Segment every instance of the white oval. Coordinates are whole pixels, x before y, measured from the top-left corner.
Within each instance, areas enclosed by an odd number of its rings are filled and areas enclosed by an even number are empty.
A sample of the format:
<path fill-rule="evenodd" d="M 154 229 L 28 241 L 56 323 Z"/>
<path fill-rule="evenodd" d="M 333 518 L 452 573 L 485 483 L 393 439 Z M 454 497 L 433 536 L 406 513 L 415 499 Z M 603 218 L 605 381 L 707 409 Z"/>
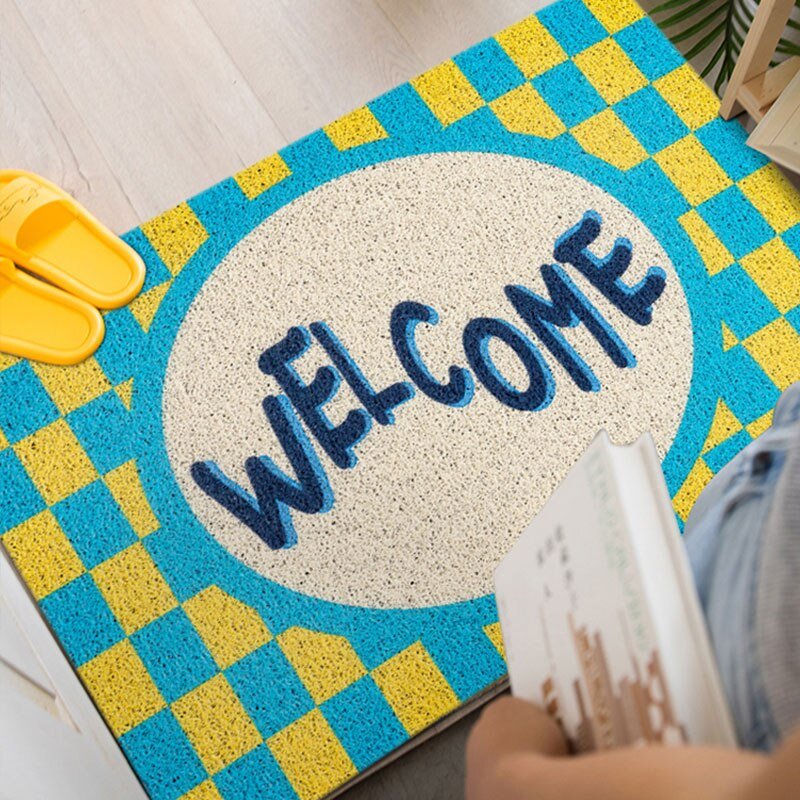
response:
<path fill-rule="evenodd" d="M 614 441 L 625 442 L 650 429 L 662 456 L 675 436 L 689 391 L 692 357 L 690 314 L 677 274 L 654 236 L 629 210 L 599 188 L 570 173 L 530 160 L 484 153 L 444 153 L 405 158 L 365 168 L 318 187 L 276 213 L 240 242 L 213 272 L 189 308 L 171 353 L 165 382 L 163 424 L 171 464 L 184 495 L 199 520 L 224 547 L 259 573 L 301 593 L 345 604 L 385 608 L 423 607 L 470 599 L 490 592 L 492 569 L 598 430 L 605 427 Z M 288 463 L 262 411 L 262 399 L 280 389 L 257 368 L 261 351 L 283 338 L 290 326 L 325 320 L 351 352 L 377 390 L 407 377 L 393 351 L 388 325 L 392 308 L 403 299 L 424 302 L 439 311 L 439 325 L 418 327 L 418 344 L 427 362 L 443 381 L 450 364 L 466 365 L 461 339 L 464 325 L 476 316 L 497 316 L 525 329 L 504 296 L 503 286 L 517 282 L 547 295 L 537 267 L 552 260 L 553 243 L 589 209 L 598 211 L 605 223 L 593 250 L 604 255 L 619 235 L 634 242 L 633 262 L 623 279 L 632 284 L 654 263 L 667 270 L 667 284 L 649 326 L 640 327 L 625 317 L 570 269 L 573 276 L 637 356 L 635 369 L 617 369 L 583 326 L 565 333 L 602 381 L 600 393 L 582 393 L 547 353 L 556 381 L 555 401 L 542 412 L 521 412 L 504 407 L 479 384 L 471 404 L 458 410 L 437 403 L 420 393 L 397 410 L 394 426 L 376 425 L 356 448 L 358 463 L 352 470 L 340 470 L 319 450 L 336 498 L 334 508 L 326 514 L 292 513 L 299 541 L 292 549 L 272 551 L 245 526 L 196 486 L 189 473 L 192 462 L 209 459 L 249 491 L 243 464 L 248 456 L 267 454 L 291 474 Z M 345 383 L 327 409 L 334 423 L 359 403 Z M 307 380 L 326 359 L 317 344 L 294 365 Z M 519 364 L 502 348 L 491 349 L 499 368 L 524 387 Z"/>

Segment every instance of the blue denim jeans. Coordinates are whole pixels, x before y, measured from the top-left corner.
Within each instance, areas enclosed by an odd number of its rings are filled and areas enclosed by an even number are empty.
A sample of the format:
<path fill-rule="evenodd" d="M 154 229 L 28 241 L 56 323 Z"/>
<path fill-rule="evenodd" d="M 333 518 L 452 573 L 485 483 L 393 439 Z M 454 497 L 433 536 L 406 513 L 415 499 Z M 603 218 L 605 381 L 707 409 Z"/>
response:
<path fill-rule="evenodd" d="M 771 427 L 748 446 L 715 476 L 699 497 L 686 524 L 684 538 L 723 684 L 732 712 L 740 745 L 765 750 L 772 750 L 781 739 L 781 731 L 776 723 L 768 700 L 756 637 L 756 595 L 763 536 L 775 495 L 775 491 L 791 442 L 796 441 L 800 418 L 800 383 L 786 389 L 776 406 Z"/>

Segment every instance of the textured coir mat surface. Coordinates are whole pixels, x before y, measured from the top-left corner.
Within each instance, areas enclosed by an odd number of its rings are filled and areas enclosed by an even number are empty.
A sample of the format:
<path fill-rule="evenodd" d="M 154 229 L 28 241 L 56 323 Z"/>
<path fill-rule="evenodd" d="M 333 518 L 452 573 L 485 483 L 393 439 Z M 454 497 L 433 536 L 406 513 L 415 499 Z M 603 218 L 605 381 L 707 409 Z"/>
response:
<path fill-rule="evenodd" d="M 635 4 L 618 0 L 562 0 L 149 222 L 125 237 L 148 262 L 146 289 L 129 307 L 106 314 L 107 335 L 97 355 L 77 367 L 55 368 L 6 358 L 0 362 L 0 529 L 2 540 L 143 783 L 156 800 L 324 796 L 501 678 L 505 669 L 490 582 L 493 566 L 601 426 L 620 442 L 652 429 L 680 520 L 710 477 L 767 425 L 779 392 L 800 377 L 800 199 L 775 168 L 745 146 L 741 126 L 718 119 L 716 99 Z"/>

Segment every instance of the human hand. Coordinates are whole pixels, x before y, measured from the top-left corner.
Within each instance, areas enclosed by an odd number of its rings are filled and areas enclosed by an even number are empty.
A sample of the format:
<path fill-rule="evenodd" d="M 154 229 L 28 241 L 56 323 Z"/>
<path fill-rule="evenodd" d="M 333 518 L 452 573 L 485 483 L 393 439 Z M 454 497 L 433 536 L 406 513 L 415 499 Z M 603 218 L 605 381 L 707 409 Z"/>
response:
<path fill-rule="evenodd" d="M 473 729 L 467 744 L 466 765 L 466 800 L 565 800 L 675 800 L 679 798 L 778 800 L 789 799 L 800 781 L 800 735 L 793 736 L 773 758 L 755 752 L 717 747 L 668 746 L 646 746 L 568 756 L 566 743 L 558 726 L 546 713 L 528 702 L 505 696 L 488 705 Z"/>

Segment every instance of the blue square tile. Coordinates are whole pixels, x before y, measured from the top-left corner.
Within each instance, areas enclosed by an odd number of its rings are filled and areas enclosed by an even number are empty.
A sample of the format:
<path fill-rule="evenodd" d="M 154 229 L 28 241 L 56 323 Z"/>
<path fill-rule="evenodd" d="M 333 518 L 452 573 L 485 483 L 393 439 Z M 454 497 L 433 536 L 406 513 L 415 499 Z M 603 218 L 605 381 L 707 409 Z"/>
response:
<path fill-rule="evenodd" d="M 120 744 L 152 800 L 174 800 L 205 779 L 207 774 L 180 726 L 169 709 L 165 709 L 120 737 Z"/>
<path fill-rule="evenodd" d="M 132 377 L 140 361 L 146 335 L 127 306 L 105 313 L 104 318 L 106 329 L 104 340 L 96 353 L 95 358 L 109 379 L 114 384 L 118 384 Z"/>
<path fill-rule="evenodd" d="M 649 153 L 656 153 L 689 133 L 689 129 L 652 86 L 648 86 L 622 100 L 613 109 Z"/>
<path fill-rule="evenodd" d="M 780 395 L 778 389 L 743 346 L 737 346 L 723 354 L 721 364 L 723 371 L 721 385 L 724 386 L 723 399 L 737 417 L 745 422 L 754 420 L 773 409 Z"/>
<path fill-rule="evenodd" d="M 315 706 L 313 701 L 275 640 L 273 640 L 239 661 L 226 671 L 226 676 L 262 735 L 266 738 L 285 727 Z"/>
<path fill-rule="evenodd" d="M 701 143 L 727 173 L 733 181 L 738 181 L 768 163 L 768 159 L 745 144 L 748 135 L 737 120 L 725 121 L 720 118 L 716 118 L 696 131 L 695 135 Z"/>
<path fill-rule="evenodd" d="M 785 315 L 786 320 L 793 326 L 798 333 L 800 333 L 800 305 L 799 305 L 787 313 Z"/>
<path fill-rule="evenodd" d="M 507 670 L 506 665 L 489 638 L 484 634 L 482 621 L 477 620 L 471 625 L 461 625 L 457 629 L 431 628 L 422 636 L 422 642 L 460 699 L 464 700 L 478 693 L 488 685 L 504 676 Z M 464 658 L 463 653 L 470 653 L 468 660 Z"/>
<path fill-rule="evenodd" d="M 538 19 L 551 33 L 568 55 L 573 56 L 607 36 L 607 32 L 581 0 L 562 0 L 542 9 L 537 15 Z"/>
<path fill-rule="evenodd" d="M 737 259 L 751 252 L 773 238 L 775 232 L 737 186 L 733 186 L 726 189 L 699 206 L 697 211 L 732 254 Z"/>
<path fill-rule="evenodd" d="M 90 575 L 84 574 L 41 600 L 41 607 L 50 624 L 73 663 L 78 667 L 124 638 L 124 633 Z"/>
<path fill-rule="evenodd" d="M 781 237 L 790 249 L 800 258 L 800 224 L 797 224 L 783 233 Z"/>
<path fill-rule="evenodd" d="M 148 625 L 131 636 L 131 640 L 151 676 L 169 704 L 213 676 L 219 669 L 182 608 L 176 608 Z"/>
<path fill-rule="evenodd" d="M 572 127 L 587 119 L 605 108 L 606 103 L 572 61 L 566 61 L 534 79 L 532 83 L 545 100 L 568 127 Z"/>
<path fill-rule="evenodd" d="M 10 447 L 0 452 L 0 533 L 4 533 L 45 508 L 46 504 L 35 487 L 19 459 Z"/>
<path fill-rule="evenodd" d="M 454 57 L 455 62 L 482 97 L 488 102 L 513 89 L 525 82 L 525 77 L 495 40 L 490 38 Z"/>
<path fill-rule="evenodd" d="M 213 780 L 225 800 L 273 800 L 277 798 L 293 798 L 297 796 L 273 756 L 265 745 L 261 744 L 216 775 Z"/>
<path fill-rule="evenodd" d="M 103 474 L 115 468 L 136 455 L 133 427 L 130 414 L 115 391 L 110 390 L 102 395 L 72 412 L 67 417 L 67 421 L 99 472 Z"/>
<path fill-rule="evenodd" d="M 646 186 L 649 191 L 639 193 L 638 199 L 641 207 L 645 208 L 652 219 L 677 218 L 691 208 L 688 202 L 675 185 L 652 159 L 648 158 L 625 173 L 633 185 L 642 187 Z M 643 215 L 644 220 L 648 218 Z"/>
<path fill-rule="evenodd" d="M 52 510 L 59 523 L 86 567 L 91 569 L 98 564 L 136 542 L 138 538 L 105 484 L 101 480 L 97 480 L 53 506 Z"/>
<path fill-rule="evenodd" d="M 26 436 L 38 430 L 58 418 L 59 414 L 58 410 L 45 389 L 27 361 L 20 361 L 0 372 L 0 428 L 10 443 L 14 444 Z"/>
<path fill-rule="evenodd" d="M 182 602 L 207 587 L 209 574 L 226 575 L 231 569 L 228 553 L 223 548 L 209 544 L 207 532 L 198 525 L 189 525 L 178 537 L 171 528 L 161 528 L 146 536 L 142 541 L 144 548 L 154 561 L 179 601 Z"/>
<path fill-rule="evenodd" d="M 414 143 L 423 146 L 430 141 L 430 137 L 441 133 L 442 126 L 416 91 L 410 84 L 405 83 L 370 102 L 369 106 L 379 120 L 390 137 L 400 137 L 410 145 Z M 296 161 L 298 165 L 304 163 L 302 153 L 293 144 L 286 149 L 286 157 Z"/>
<path fill-rule="evenodd" d="M 739 264 L 733 264 L 711 278 L 712 295 L 722 315 L 723 320 L 738 338 L 742 339 L 759 330 L 777 318 L 779 313 L 772 303 Z"/>
<path fill-rule="evenodd" d="M 370 676 L 365 676 L 323 704 L 321 709 L 326 719 L 359 770 L 364 770 L 407 740 L 408 735 Z"/>
<path fill-rule="evenodd" d="M 685 63 L 683 57 L 658 28 L 649 18 L 645 17 L 615 34 L 614 38 L 648 80 L 653 81 L 667 74 Z"/>
<path fill-rule="evenodd" d="M 746 430 L 742 430 L 705 454 L 704 453 L 703 459 L 712 470 L 716 474 L 752 441 L 752 437 L 748 434 Z"/>

